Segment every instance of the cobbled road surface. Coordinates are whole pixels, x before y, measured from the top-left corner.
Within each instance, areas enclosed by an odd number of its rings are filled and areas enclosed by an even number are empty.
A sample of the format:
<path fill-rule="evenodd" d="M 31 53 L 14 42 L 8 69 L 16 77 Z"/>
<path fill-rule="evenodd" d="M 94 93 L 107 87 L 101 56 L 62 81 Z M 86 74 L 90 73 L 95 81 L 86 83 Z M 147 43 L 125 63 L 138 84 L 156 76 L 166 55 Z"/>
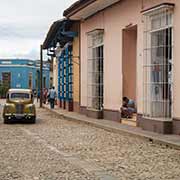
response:
<path fill-rule="evenodd" d="M 84 180 L 165 180 L 180 180 L 180 151 L 154 144 L 145 140 L 125 134 L 119 134 L 107 131 L 87 125 L 61 119 L 44 109 L 37 109 L 38 116 L 36 124 L 22 124 L 20 123 L 7 125 L 3 124 L 2 117 L 0 121 L 0 180 Z"/>

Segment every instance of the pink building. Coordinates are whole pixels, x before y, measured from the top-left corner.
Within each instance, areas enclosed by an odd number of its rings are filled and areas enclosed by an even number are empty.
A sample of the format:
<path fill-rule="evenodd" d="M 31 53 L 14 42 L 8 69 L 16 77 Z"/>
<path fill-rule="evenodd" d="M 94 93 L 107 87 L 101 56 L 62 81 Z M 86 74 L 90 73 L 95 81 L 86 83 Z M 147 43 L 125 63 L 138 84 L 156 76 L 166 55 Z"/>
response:
<path fill-rule="evenodd" d="M 122 105 L 122 98 L 126 96 L 135 101 L 137 108 L 137 118 L 136 125 L 146 130 L 167 134 L 180 134 L 180 78 L 180 73 L 178 69 L 180 66 L 180 53 L 179 49 L 180 45 L 180 40 L 179 36 L 180 28 L 180 1 L 176 0 L 97 0 L 80 0 L 64 11 L 64 16 L 70 19 L 80 21 L 81 26 L 80 31 L 81 47 L 80 52 L 81 62 L 80 69 L 81 75 L 80 79 L 81 95 L 81 112 L 95 118 L 101 118 L 120 121 L 120 108 Z"/>

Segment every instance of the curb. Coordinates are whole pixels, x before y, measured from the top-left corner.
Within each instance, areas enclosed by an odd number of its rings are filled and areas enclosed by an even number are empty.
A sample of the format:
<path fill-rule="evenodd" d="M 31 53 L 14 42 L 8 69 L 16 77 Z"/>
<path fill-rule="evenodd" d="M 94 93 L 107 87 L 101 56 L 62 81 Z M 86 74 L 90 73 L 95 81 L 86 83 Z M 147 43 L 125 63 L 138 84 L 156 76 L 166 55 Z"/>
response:
<path fill-rule="evenodd" d="M 59 113 L 46 107 L 43 107 L 50 112 L 55 114 L 59 117 L 69 121 L 81 123 L 105 130 L 109 132 L 117 133 L 119 134 L 123 134 L 132 135 L 139 138 L 144 139 L 152 143 L 154 143 L 163 146 L 171 148 L 178 150 L 180 150 L 180 145 L 175 143 L 176 142 L 169 141 L 159 138 L 156 137 L 152 135 L 142 134 L 137 132 L 133 132 L 128 130 L 122 129 L 117 128 L 95 122 L 90 121 L 86 121 L 76 117 L 72 117 L 63 113 Z"/>

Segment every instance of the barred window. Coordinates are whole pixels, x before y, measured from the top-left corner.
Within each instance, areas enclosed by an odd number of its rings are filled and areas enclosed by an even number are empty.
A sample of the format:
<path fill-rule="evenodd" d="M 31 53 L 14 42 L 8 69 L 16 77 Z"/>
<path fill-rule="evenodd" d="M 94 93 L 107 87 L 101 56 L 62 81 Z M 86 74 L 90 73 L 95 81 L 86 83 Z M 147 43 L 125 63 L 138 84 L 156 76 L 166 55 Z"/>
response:
<path fill-rule="evenodd" d="M 144 76 L 143 84 L 144 82 L 143 99 L 143 112 L 144 116 L 162 118 L 171 118 L 172 110 L 172 86 L 173 80 L 172 82 L 173 64 L 173 10 L 172 6 L 165 5 L 167 6 L 163 6 L 144 14 L 144 61 L 143 68 Z"/>
<path fill-rule="evenodd" d="M 88 104 L 88 108 L 96 110 L 102 110 L 103 106 L 103 61 L 104 57 L 103 48 L 103 30 L 97 30 L 88 34 L 88 82 L 88 93 L 87 91 L 88 97 L 88 101 L 87 99 Z"/>

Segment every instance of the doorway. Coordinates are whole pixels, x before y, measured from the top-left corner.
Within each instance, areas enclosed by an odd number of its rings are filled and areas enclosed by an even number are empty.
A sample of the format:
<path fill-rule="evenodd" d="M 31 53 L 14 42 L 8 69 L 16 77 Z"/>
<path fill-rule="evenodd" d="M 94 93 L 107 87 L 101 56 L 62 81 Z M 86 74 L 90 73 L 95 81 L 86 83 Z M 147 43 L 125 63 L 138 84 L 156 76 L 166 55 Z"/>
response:
<path fill-rule="evenodd" d="M 43 88 L 46 88 L 46 77 L 43 77 Z"/>
<path fill-rule="evenodd" d="M 29 89 L 32 89 L 32 84 L 33 86 L 32 81 L 32 73 L 29 73 L 29 84 L 28 82 Z"/>
<path fill-rule="evenodd" d="M 7 88 L 8 90 L 11 86 L 11 73 L 9 72 L 2 72 L 2 82 L 3 86 Z"/>
<path fill-rule="evenodd" d="M 0 94 L 0 97 L 5 98 L 6 96 L 7 91 L 11 88 L 11 72 L 2 72 L 2 82 L 1 80 L 0 85 L 2 90 Z"/>
<path fill-rule="evenodd" d="M 136 109 L 137 111 L 137 104 L 136 93 L 137 69 L 136 65 L 137 59 L 137 25 L 136 25 L 124 29 L 122 33 L 123 38 L 122 51 L 122 63 L 123 85 L 123 97 L 127 97 L 135 102 Z M 136 126 L 136 113 L 135 115 L 134 113 L 133 118 L 127 119 L 125 119 L 125 123 L 129 124 L 127 125 L 132 125 Z"/>

